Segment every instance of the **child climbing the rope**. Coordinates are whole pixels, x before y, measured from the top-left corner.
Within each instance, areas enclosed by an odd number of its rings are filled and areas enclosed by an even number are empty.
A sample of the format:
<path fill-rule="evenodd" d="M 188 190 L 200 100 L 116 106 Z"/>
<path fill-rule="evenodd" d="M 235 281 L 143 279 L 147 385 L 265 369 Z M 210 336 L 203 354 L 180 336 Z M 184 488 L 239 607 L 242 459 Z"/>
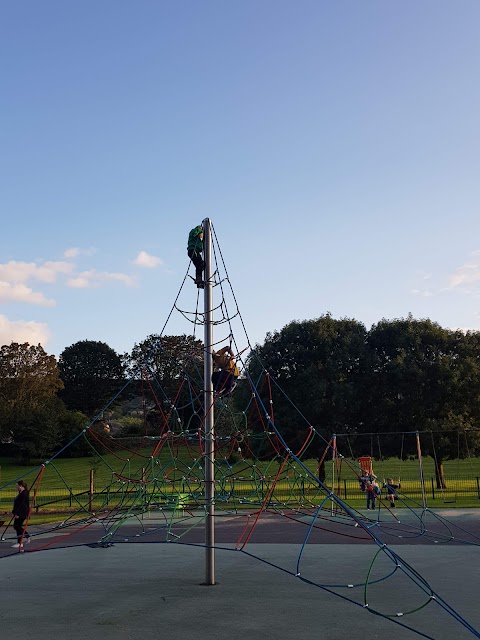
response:
<path fill-rule="evenodd" d="M 401 488 L 401 484 L 393 484 L 393 478 L 387 478 L 387 482 L 383 484 L 383 488 L 387 489 L 387 498 L 391 504 L 392 508 L 395 508 L 395 500 L 398 496 L 397 489 Z"/>
<path fill-rule="evenodd" d="M 195 283 L 198 288 L 204 288 L 203 273 L 205 266 L 202 254 L 203 250 L 203 228 L 200 224 L 190 231 L 188 239 L 187 250 L 188 255 L 195 267 L 196 271 Z"/>
<path fill-rule="evenodd" d="M 233 353 L 229 346 L 225 346 L 217 352 L 213 351 L 213 363 L 214 371 L 212 377 L 213 386 L 217 397 L 223 397 L 230 394 L 235 387 L 239 372 Z"/>
<path fill-rule="evenodd" d="M 14 501 L 12 513 L 14 517 L 14 528 L 17 535 L 17 543 L 11 546 L 14 548 L 21 548 L 23 536 L 24 538 L 25 536 L 27 543 L 30 542 L 30 536 L 24 529 L 24 522 L 29 513 L 29 493 L 27 484 L 23 480 L 19 480 L 16 486 L 18 493 Z"/>

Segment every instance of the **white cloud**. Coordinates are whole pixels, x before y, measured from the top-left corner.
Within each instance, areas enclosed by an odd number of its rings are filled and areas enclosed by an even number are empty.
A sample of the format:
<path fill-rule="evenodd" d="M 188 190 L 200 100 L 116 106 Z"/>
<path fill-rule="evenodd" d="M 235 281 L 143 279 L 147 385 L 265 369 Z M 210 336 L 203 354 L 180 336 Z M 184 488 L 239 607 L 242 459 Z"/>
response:
<path fill-rule="evenodd" d="M 74 288 L 96 288 L 101 286 L 110 281 L 120 282 L 126 286 L 136 286 L 136 278 L 122 273 L 98 272 L 95 270 L 80 272 L 80 273 L 67 281 L 67 286 Z"/>
<path fill-rule="evenodd" d="M 30 288 L 23 284 L 12 284 L 8 282 L 0 281 L 0 302 L 4 303 L 11 302 L 17 302 L 43 306 L 55 306 L 55 301 L 44 296 L 44 294 L 39 292 L 35 292 Z"/>
<path fill-rule="evenodd" d="M 480 263 L 470 263 L 458 268 L 449 278 L 449 287 L 452 288 L 458 287 L 462 285 L 470 285 L 480 283 Z"/>
<path fill-rule="evenodd" d="M 44 306 L 55 306 L 55 301 L 29 287 L 27 283 L 32 280 L 46 284 L 55 284 L 61 275 L 63 276 L 61 284 L 74 288 L 95 288 L 115 282 L 131 287 L 136 285 L 136 278 L 126 274 L 117 272 L 100 272 L 94 269 L 77 272 L 75 263 L 66 261 L 27 262 L 11 261 L 0 265 L 0 302 L 16 302 Z M 87 254 L 90 250 L 83 250 L 72 247 L 63 253 L 68 258 L 73 258 L 80 254 Z"/>
<path fill-rule="evenodd" d="M 426 290 L 413 289 L 411 292 L 412 294 L 423 297 L 431 297 L 434 295 L 432 291 Z"/>
<path fill-rule="evenodd" d="M 96 252 L 95 248 L 83 249 L 76 247 L 70 247 L 64 251 L 64 257 L 68 259 L 72 259 L 77 257 L 81 255 L 90 256 L 94 255 Z"/>
<path fill-rule="evenodd" d="M 74 268 L 73 264 L 62 261 L 51 261 L 40 264 L 29 262 L 25 262 L 9 261 L 8 263 L 0 264 L 0 280 L 10 283 L 24 283 L 31 279 L 47 283 L 55 283 L 59 274 L 68 274 L 72 272 Z"/>
<path fill-rule="evenodd" d="M 11 321 L 5 315 L 0 315 L 0 345 L 7 345 L 12 342 L 23 343 L 27 342 L 32 345 L 41 344 L 45 348 L 49 340 L 50 336 L 48 328 L 46 324 L 30 321 Z"/>
<path fill-rule="evenodd" d="M 448 282 L 448 288 L 450 289 L 461 288 L 463 293 L 474 293 L 480 282 L 480 250 L 475 250 L 470 253 L 470 260 L 455 270 L 450 276 Z"/>
<path fill-rule="evenodd" d="M 432 274 L 427 272 L 423 270 L 418 270 L 417 272 L 417 276 L 422 280 L 428 280 L 432 278 Z"/>
<path fill-rule="evenodd" d="M 66 249 L 64 252 L 64 257 L 67 258 L 73 258 L 77 257 L 80 253 L 80 249 L 75 247 L 71 247 L 73 248 Z"/>
<path fill-rule="evenodd" d="M 146 268 L 154 268 L 163 264 L 163 261 L 159 258 L 155 256 L 149 254 L 145 251 L 141 250 L 138 254 L 134 261 L 135 265 Z"/>

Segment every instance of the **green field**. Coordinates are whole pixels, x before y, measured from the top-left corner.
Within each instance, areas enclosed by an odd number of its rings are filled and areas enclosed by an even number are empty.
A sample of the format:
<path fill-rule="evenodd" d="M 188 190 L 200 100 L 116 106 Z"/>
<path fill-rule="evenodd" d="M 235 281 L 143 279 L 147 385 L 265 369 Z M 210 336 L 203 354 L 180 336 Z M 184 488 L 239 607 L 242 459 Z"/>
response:
<path fill-rule="evenodd" d="M 202 464 L 200 452 L 190 446 L 189 450 L 175 450 L 175 462 L 171 451 L 165 450 L 154 461 L 148 454 L 151 450 L 139 451 L 130 462 L 111 453 L 101 457 L 86 457 L 74 459 L 60 458 L 46 465 L 37 491 L 36 505 L 40 514 L 50 510 L 61 511 L 75 510 L 87 503 L 91 470 L 94 470 L 94 493 L 91 497 L 92 508 L 96 509 L 111 505 L 120 499 L 128 502 L 138 498 L 140 489 L 144 491 L 146 502 L 170 503 L 183 494 L 190 496 L 191 504 L 201 505 L 204 484 L 197 479 L 203 476 L 197 467 Z M 220 461 L 217 470 L 217 509 L 241 509 L 259 505 L 269 496 L 271 505 L 308 507 L 318 505 L 325 497 L 307 471 L 300 464 L 292 462 L 284 470 L 270 495 L 268 495 L 279 468 L 278 460 L 266 462 L 243 460 L 230 467 Z M 423 461 L 425 496 L 430 507 L 480 507 L 480 458 L 447 461 L 444 466 L 447 487 L 443 491 L 436 488 L 433 458 L 426 457 Z M 389 476 L 402 483 L 401 493 L 407 497 L 397 502 L 398 508 L 422 506 L 422 492 L 418 460 L 387 459 L 373 462 L 373 468 L 380 482 Z M 362 509 L 365 505 L 365 495 L 360 492 L 356 477 L 357 461 L 344 460 L 340 468 L 334 469 L 332 461 L 327 461 L 325 484 L 336 493 L 353 507 Z M 42 467 L 22 466 L 7 458 L 0 458 L 0 511 L 7 513 L 16 494 L 14 480 L 22 476 L 29 485 L 33 485 Z M 141 478 L 143 467 L 146 478 L 160 477 L 162 482 L 148 482 L 145 488 L 131 480 Z M 317 460 L 308 460 L 303 463 L 311 473 L 316 474 Z M 168 471 L 169 482 L 163 483 L 164 470 Z M 196 472 L 189 472 L 189 467 Z"/>

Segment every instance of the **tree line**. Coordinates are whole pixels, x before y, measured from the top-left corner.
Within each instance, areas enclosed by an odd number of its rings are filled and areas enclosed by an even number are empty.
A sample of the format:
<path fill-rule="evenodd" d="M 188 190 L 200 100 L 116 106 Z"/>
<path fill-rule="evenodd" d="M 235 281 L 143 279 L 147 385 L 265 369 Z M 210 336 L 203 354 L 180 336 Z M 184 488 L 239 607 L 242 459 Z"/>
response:
<path fill-rule="evenodd" d="M 262 370 L 266 370 L 280 385 L 282 393 L 277 392 L 274 399 L 275 421 L 284 426 L 284 432 L 293 449 L 298 435 L 306 433 L 296 407 L 300 408 L 307 420 L 327 439 L 333 434 L 351 434 L 349 445 L 354 455 L 365 454 L 366 439 L 361 434 L 382 434 L 383 456 L 399 456 L 403 432 L 430 431 L 432 438 L 424 438 L 423 454 L 436 457 L 438 474 L 441 475 L 442 460 L 475 455 L 480 451 L 480 337 L 480 332 L 449 330 L 428 319 L 415 319 L 410 315 L 405 319 L 382 320 L 367 330 L 362 323 L 350 318 L 336 319 L 327 314 L 313 320 L 290 323 L 280 331 L 268 334 L 263 345 L 257 347 L 250 356 L 247 369 L 252 380 L 257 379 Z M 417 455 L 414 436 L 406 440 L 404 455 Z M 317 440 L 313 453 L 320 455 L 323 444 Z M 437 482 L 443 484 L 443 478 L 437 477 Z"/>
<path fill-rule="evenodd" d="M 55 356 L 47 354 L 41 345 L 13 343 L 0 347 L 0 454 L 14 456 L 25 462 L 48 456 L 65 446 L 98 416 L 100 420 L 99 429 L 103 428 L 101 411 L 108 403 L 112 410 L 140 395 L 143 375 L 160 380 L 163 395 L 160 400 L 173 397 L 178 381 L 188 373 L 193 376 L 203 361 L 203 343 L 190 336 L 165 336 L 151 335 L 135 346 L 130 354 L 119 354 L 106 343 L 98 341 L 82 340 L 64 349 L 57 360 Z M 89 448 L 83 439 L 78 439 L 64 454 L 73 456 L 89 454 Z M 154 407 L 149 406 L 149 416 L 153 429 L 160 419 Z M 111 402 L 131 377 L 133 381 L 117 399 Z"/>
<path fill-rule="evenodd" d="M 423 452 L 441 460 L 477 454 L 480 450 L 480 439 L 475 431 L 480 425 L 480 332 L 449 330 L 428 319 L 406 318 L 380 321 L 368 330 L 361 322 L 351 318 L 335 319 L 327 314 L 313 320 L 293 321 L 280 330 L 268 334 L 263 344 L 255 346 L 246 361 L 244 374 L 231 401 L 241 412 L 251 394 L 250 381 L 254 384 L 266 370 L 275 382 L 272 393 L 275 419 L 292 449 L 305 432 L 305 420 L 328 439 L 332 433 L 351 434 L 349 445 L 355 455 L 362 453 L 361 434 L 430 431 L 436 436 Z M 203 343 L 190 336 L 159 336 L 154 334 L 134 346 L 130 354 L 118 354 L 104 342 L 84 340 L 67 347 L 57 360 L 38 346 L 13 343 L 0 348 L 0 435 L 3 451 L 26 459 L 44 456 L 66 444 L 88 424 L 132 376 L 136 382 L 127 389 L 131 397 L 139 395 L 144 372 L 160 381 L 164 401 L 170 404 L 186 375 L 196 379 L 200 389 L 203 372 Z M 398 438 L 385 439 L 384 455 L 399 455 Z M 188 390 L 182 387 L 183 399 L 176 404 L 186 407 L 183 419 L 189 419 Z M 468 447 L 459 445 L 459 434 L 469 433 Z M 321 444 L 319 439 L 310 451 L 311 455 L 320 455 Z M 81 454 L 80 446 L 71 448 L 71 455 Z M 155 424 L 155 409 L 151 407 L 149 419 Z M 270 399 L 261 391 L 267 404 Z"/>

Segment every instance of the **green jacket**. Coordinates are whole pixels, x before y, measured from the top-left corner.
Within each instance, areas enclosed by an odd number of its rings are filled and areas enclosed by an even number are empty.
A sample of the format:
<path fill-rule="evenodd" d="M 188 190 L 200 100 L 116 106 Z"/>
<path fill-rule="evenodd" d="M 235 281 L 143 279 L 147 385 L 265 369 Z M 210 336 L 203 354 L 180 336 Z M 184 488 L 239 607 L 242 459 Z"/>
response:
<path fill-rule="evenodd" d="M 200 225 L 191 230 L 188 239 L 187 252 L 200 253 L 203 251 L 203 239 L 200 237 L 203 233 L 203 227 Z"/>

